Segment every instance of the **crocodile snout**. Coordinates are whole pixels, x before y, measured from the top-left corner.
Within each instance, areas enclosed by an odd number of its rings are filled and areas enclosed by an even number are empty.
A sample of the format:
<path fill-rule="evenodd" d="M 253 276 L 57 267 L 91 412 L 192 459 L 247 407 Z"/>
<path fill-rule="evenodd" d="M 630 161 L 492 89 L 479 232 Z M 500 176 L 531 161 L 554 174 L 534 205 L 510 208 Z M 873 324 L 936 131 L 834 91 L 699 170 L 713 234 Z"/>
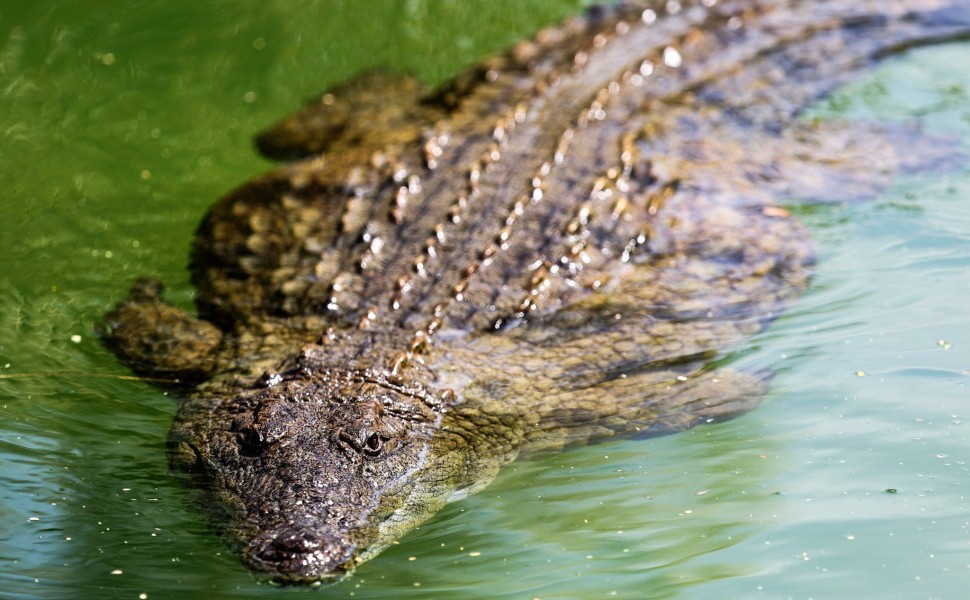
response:
<path fill-rule="evenodd" d="M 311 527 L 288 526 L 280 530 L 270 531 L 260 535 L 250 543 L 246 553 L 246 559 L 257 569 L 284 583 L 294 583 L 339 578 L 352 568 L 354 544 L 337 533 Z"/>

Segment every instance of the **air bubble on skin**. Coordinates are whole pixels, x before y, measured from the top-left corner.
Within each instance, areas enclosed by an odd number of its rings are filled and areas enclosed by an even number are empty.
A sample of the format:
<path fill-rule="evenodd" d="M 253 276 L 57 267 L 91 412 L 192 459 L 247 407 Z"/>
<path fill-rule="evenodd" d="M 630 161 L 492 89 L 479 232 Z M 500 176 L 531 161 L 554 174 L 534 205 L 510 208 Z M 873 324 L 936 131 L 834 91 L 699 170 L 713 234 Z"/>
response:
<path fill-rule="evenodd" d="M 669 46 L 664 49 L 663 56 L 663 60 L 666 65 L 672 68 L 677 68 L 681 66 L 682 62 L 682 57 L 679 51 L 671 46 Z"/>
<path fill-rule="evenodd" d="M 270 372 L 263 375 L 263 383 L 265 387 L 275 387 L 283 382 L 283 377 L 278 373 L 274 372 Z"/>

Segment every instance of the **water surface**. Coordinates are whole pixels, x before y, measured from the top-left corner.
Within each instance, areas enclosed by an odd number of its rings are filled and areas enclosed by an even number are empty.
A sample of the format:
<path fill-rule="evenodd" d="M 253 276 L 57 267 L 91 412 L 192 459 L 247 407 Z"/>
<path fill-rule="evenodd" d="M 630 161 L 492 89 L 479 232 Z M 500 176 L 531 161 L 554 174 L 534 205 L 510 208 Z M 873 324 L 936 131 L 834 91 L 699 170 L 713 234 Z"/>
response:
<path fill-rule="evenodd" d="M 15 598 L 260 598 L 304 593 L 258 583 L 209 530 L 167 473 L 163 442 L 177 402 L 144 382 L 133 380 L 95 338 L 94 326 L 138 274 L 160 276 L 178 303 L 191 305 L 185 258 L 193 230 L 207 207 L 230 188 L 271 166 L 251 152 L 250 135 L 316 93 L 362 69 L 382 66 L 440 81 L 480 56 L 576 10 L 579 0 L 522 3 L 509 1 L 303 2 L 240 1 L 111 3 L 0 3 L 0 376 L 0 505 L 0 596 Z M 794 207 L 818 240 L 821 260 L 811 289 L 792 311 L 729 358 L 734 367 L 775 371 L 772 393 L 760 409 L 733 421 L 664 438 L 606 444 L 512 466 L 486 491 L 449 508 L 346 581 L 320 593 L 334 597 L 685 598 L 960 598 L 970 586 L 969 370 L 970 366 L 970 171 L 962 166 L 947 174 L 900 177 L 884 196 L 870 203 Z M 812 110 L 813 118 L 919 121 L 928 131 L 970 140 L 970 70 L 970 43 L 907 52 Z"/>

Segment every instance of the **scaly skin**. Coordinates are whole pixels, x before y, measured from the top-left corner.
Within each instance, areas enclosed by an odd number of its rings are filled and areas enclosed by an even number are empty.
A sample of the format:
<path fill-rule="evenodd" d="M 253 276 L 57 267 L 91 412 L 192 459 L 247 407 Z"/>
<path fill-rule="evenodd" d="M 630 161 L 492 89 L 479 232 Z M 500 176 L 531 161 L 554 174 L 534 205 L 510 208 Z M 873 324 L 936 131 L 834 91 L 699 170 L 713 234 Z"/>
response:
<path fill-rule="evenodd" d="M 300 159 L 234 190 L 214 206 L 198 230 L 191 262 L 200 316 L 193 317 L 163 302 L 159 283 L 142 280 L 108 318 L 110 342 L 135 371 L 172 379 L 189 388 L 170 435 L 173 465 L 190 477 L 252 568 L 282 581 L 312 581 L 344 575 L 456 498 L 478 491 L 519 455 L 611 438 L 666 433 L 739 414 L 756 404 L 764 388 L 763 377 L 704 366 L 764 326 L 805 288 L 814 256 L 806 231 L 776 202 L 841 200 L 872 195 L 898 170 L 935 167 L 946 149 L 911 132 L 874 127 L 797 122 L 796 111 L 885 54 L 908 46 L 967 36 L 970 11 L 956 0 L 692 2 L 599 8 L 482 63 L 434 92 L 409 79 L 372 73 L 338 88 L 257 138 L 266 155 Z"/>

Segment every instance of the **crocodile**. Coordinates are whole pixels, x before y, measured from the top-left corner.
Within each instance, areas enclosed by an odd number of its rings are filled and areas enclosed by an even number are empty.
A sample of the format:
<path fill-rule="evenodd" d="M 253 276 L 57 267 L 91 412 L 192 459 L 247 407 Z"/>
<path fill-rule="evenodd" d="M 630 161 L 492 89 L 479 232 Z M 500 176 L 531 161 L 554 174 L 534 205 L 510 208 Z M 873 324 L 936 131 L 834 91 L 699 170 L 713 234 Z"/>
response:
<path fill-rule="evenodd" d="M 372 72 L 339 85 L 256 137 L 258 150 L 285 163 L 233 191 L 212 206 L 196 233 L 191 259 L 197 316 L 166 302 L 160 282 L 142 278 L 106 318 L 105 339 L 130 368 L 185 392 L 169 436 L 170 462 L 253 572 L 284 583 L 338 581 L 451 502 L 480 490 L 516 458 L 615 438 L 657 436 L 751 411 L 765 393 L 769 374 L 732 369 L 718 360 L 777 317 L 807 286 L 816 256 L 807 231 L 783 204 L 800 201 L 835 202 L 871 196 L 900 171 L 938 168 L 952 146 L 904 126 L 818 122 L 799 118 L 799 111 L 886 55 L 917 45 L 964 38 L 970 33 L 970 10 L 963 0 L 671 0 L 661 3 L 597 6 L 477 64 L 434 90 L 405 75 Z"/>

